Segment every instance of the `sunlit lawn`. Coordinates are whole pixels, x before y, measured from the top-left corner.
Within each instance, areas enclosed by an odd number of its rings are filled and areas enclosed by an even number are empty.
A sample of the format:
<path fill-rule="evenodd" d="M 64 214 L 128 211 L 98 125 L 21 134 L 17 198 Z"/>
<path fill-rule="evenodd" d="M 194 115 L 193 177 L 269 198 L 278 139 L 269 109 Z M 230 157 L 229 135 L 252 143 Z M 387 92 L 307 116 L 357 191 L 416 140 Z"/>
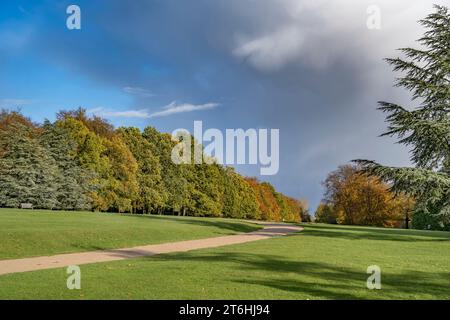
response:
<path fill-rule="evenodd" d="M 172 254 L 115 262 L 101 263 L 81 266 L 81 290 L 68 290 L 66 286 L 67 275 L 64 268 L 0 276 L 0 298 L 37 299 L 450 299 L 450 233 L 438 232 L 397 230 L 319 225 L 307 225 L 301 234 L 243 244 L 176 254 Z M 371 265 L 378 265 L 382 272 L 382 290 L 370 290 L 366 288 L 367 268 Z"/>
<path fill-rule="evenodd" d="M 228 219 L 213 219 L 191 218 L 164 216 L 136 216 L 113 214 L 82 212 L 63 212 L 35 210 L 31 211 L 8 209 L 0 209 L 0 259 L 18 258 L 63 253 L 115 248 L 123 248 L 141 245 L 212 237 L 251 231 L 258 229 L 255 225 Z"/>

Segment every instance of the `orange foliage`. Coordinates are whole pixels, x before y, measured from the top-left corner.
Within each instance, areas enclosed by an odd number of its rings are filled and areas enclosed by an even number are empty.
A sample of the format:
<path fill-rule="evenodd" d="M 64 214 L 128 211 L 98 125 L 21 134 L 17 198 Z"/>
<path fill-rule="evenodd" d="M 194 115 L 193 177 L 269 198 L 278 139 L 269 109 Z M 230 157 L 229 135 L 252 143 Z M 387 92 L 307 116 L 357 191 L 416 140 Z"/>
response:
<path fill-rule="evenodd" d="M 306 212 L 306 206 L 304 202 L 284 195 L 275 191 L 274 187 L 270 183 L 264 182 L 260 182 L 255 178 L 247 178 L 245 179 L 253 189 L 258 202 L 262 220 L 277 221 L 285 221 L 300 222 L 302 213 Z"/>
<path fill-rule="evenodd" d="M 403 223 L 405 216 L 412 208 L 414 202 L 413 199 L 400 195 L 396 196 L 389 191 L 389 186 L 382 182 L 379 178 L 365 175 L 361 173 L 358 167 L 352 166 L 341 166 L 339 169 L 329 174 L 324 184 L 326 188 L 326 200 L 328 204 L 332 205 L 338 223 L 353 225 L 362 225 L 392 227 L 399 226 Z"/>

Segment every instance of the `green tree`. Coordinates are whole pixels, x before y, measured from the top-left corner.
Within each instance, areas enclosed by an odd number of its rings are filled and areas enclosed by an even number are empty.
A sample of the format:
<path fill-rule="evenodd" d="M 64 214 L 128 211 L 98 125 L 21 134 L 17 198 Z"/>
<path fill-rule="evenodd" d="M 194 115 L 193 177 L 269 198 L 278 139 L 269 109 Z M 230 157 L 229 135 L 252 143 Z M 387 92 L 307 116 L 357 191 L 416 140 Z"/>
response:
<path fill-rule="evenodd" d="M 89 182 L 89 186 L 95 189 L 88 194 L 92 201 L 93 210 L 104 211 L 108 210 L 111 204 L 104 194 L 105 189 L 107 185 L 111 170 L 111 165 L 108 158 L 105 154 L 106 150 L 101 138 L 89 130 L 82 121 L 67 116 L 67 117 L 59 119 L 56 123 L 56 127 L 67 132 L 71 140 L 75 142 L 76 148 L 73 155 L 82 168 L 89 170 L 95 174 Z"/>
<path fill-rule="evenodd" d="M 139 129 L 135 128 L 119 128 L 118 132 L 132 153 L 136 160 L 139 168 L 137 177 L 139 186 L 139 195 L 133 203 L 133 207 L 137 210 L 144 213 L 149 213 L 154 212 L 160 208 L 166 207 L 167 195 L 164 189 L 161 173 L 162 169 L 158 157 L 153 153 L 151 144 L 142 135 Z"/>
<path fill-rule="evenodd" d="M 220 167 L 216 164 L 205 164 L 191 165 L 187 164 L 182 166 L 187 166 L 194 170 L 195 174 L 191 182 L 194 187 L 194 194 L 193 196 L 196 215 L 205 216 L 213 216 L 218 217 L 222 215 L 222 209 L 223 205 L 222 200 L 224 191 L 220 183 L 221 177 Z"/>
<path fill-rule="evenodd" d="M 320 203 L 315 213 L 315 222 L 322 223 L 333 224 L 337 224 L 338 218 L 336 210 L 334 210 L 332 204 Z"/>
<path fill-rule="evenodd" d="M 190 176 L 192 172 L 182 165 L 176 165 L 172 162 L 171 153 L 175 143 L 169 134 L 162 134 L 152 127 L 148 127 L 144 129 L 143 136 L 148 142 L 153 154 L 158 157 L 161 167 L 161 174 L 163 181 L 163 188 L 161 189 L 164 193 L 166 208 L 184 215 L 188 214 L 188 211 L 193 210 L 193 198 L 192 200 L 193 186 L 189 183 L 192 179 Z M 162 213 L 165 208 L 159 208 L 157 212 Z"/>
<path fill-rule="evenodd" d="M 93 202 L 93 208 L 102 211 L 132 212 L 132 204 L 136 199 L 138 195 L 138 186 L 137 177 L 138 165 L 133 155 L 121 138 L 113 129 L 109 123 L 97 117 L 89 118 L 83 109 L 73 111 L 65 111 L 58 114 L 57 126 L 60 126 L 66 130 L 77 145 L 76 158 L 83 168 L 89 169 L 95 172 L 95 177 L 90 183 L 96 187 L 96 191 L 90 194 Z"/>
<path fill-rule="evenodd" d="M 422 211 L 417 211 L 413 213 L 412 221 L 412 225 L 414 229 L 427 230 L 433 230 L 450 231 L 450 218 L 433 215 L 425 213 Z"/>
<path fill-rule="evenodd" d="M 411 48 L 399 49 L 407 58 L 386 59 L 394 67 L 394 71 L 399 71 L 403 74 L 397 81 L 397 86 L 408 89 L 412 94 L 412 100 L 417 102 L 418 106 L 414 109 L 408 108 L 390 102 L 380 102 L 380 109 L 387 114 L 388 130 L 384 135 L 399 137 L 399 142 L 411 147 L 411 159 L 416 167 L 390 167 L 381 165 L 373 161 L 361 160 L 355 160 L 364 166 L 365 171 L 369 174 L 378 176 L 391 184 L 393 191 L 405 193 L 417 199 L 416 211 L 428 214 L 433 214 L 445 219 L 450 215 L 450 125 L 450 14 L 447 7 L 437 6 L 435 11 L 420 22 L 427 30 L 419 42 L 423 47 L 419 49 Z"/>
<path fill-rule="evenodd" d="M 107 199 L 109 206 L 109 210 L 121 212 L 132 212 L 133 208 L 132 204 L 136 201 L 139 191 L 137 176 L 138 170 L 138 165 L 133 155 L 121 138 L 117 135 L 113 135 L 110 139 L 102 138 L 102 142 L 106 149 L 105 154 L 110 164 L 111 170 L 108 175 L 107 182 L 102 191 L 102 195 Z"/>
<path fill-rule="evenodd" d="M 49 121 L 45 121 L 43 127 L 43 132 L 39 138 L 40 143 L 49 153 L 54 160 L 58 168 L 58 172 L 55 183 L 57 203 L 55 209 L 74 210 L 91 210 L 91 201 L 87 193 L 91 190 L 89 183 L 90 179 L 92 179 L 93 173 L 88 170 L 81 167 L 75 157 L 76 143 L 70 137 L 67 131 L 60 127 L 50 123 Z"/>
<path fill-rule="evenodd" d="M 260 219 L 260 215 L 259 206 L 256 197 L 252 188 L 244 178 L 235 172 L 233 168 L 229 167 L 224 167 L 222 170 L 222 181 L 220 184 L 224 187 L 222 201 L 223 205 L 222 210 L 222 214 L 224 217 L 235 218 Z"/>
<path fill-rule="evenodd" d="M 2 150 L 0 157 L 0 206 L 11 207 L 19 207 L 21 203 L 32 203 L 36 208 L 53 209 L 58 205 L 57 194 L 58 169 L 54 160 L 46 149 L 40 145 L 35 133 L 29 128 L 20 123 L 9 124 L 8 130 L 0 130 L 0 150 Z"/>

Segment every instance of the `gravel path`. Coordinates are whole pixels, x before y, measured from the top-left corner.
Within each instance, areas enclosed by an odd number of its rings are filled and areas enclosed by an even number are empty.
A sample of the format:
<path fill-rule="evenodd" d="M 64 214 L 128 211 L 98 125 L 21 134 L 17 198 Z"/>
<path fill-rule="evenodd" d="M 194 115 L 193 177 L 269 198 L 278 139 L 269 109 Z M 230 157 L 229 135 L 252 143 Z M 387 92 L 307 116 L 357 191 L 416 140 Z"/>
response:
<path fill-rule="evenodd" d="M 79 265 L 92 263 L 114 261 L 174 252 L 183 252 L 200 249 L 218 247 L 255 241 L 275 237 L 284 236 L 290 233 L 302 231 L 302 227 L 287 224 L 275 223 L 264 223 L 260 222 L 264 227 L 263 229 L 248 233 L 226 236 L 195 240 L 191 240 L 151 245 L 133 247 L 133 248 L 116 249 L 77 253 L 63 254 L 48 256 L 8 260 L 0 260 L 0 275 L 46 269 L 65 267 L 72 265 Z"/>

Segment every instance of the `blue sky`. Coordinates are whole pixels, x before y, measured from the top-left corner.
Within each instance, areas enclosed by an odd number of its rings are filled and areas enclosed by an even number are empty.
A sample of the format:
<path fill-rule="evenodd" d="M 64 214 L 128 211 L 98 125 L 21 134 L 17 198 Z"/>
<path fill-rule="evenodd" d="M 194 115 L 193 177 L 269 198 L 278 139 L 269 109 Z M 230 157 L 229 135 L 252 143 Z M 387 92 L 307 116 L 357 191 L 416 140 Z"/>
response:
<path fill-rule="evenodd" d="M 391 87 L 395 76 L 381 59 L 397 55 L 395 48 L 412 45 L 422 32 L 416 21 L 432 11 L 432 2 L 441 3 L 446 1 L 400 0 L 396 1 L 252 0 L 207 0 L 65 1 L 1 0 L 0 5 L 0 108 L 19 108 L 34 120 L 53 119 L 57 110 L 83 107 L 106 117 L 116 126 L 154 126 L 161 131 L 170 132 L 177 128 L 192 129 L 194 120 L 202 120 L 205 128 L 280 128 L 280 172 L 276 175 L 261 178 L 274 184 L 277 189 L 293 197 L 307 198 L 314 208 L 322 197 L 321 182 L 331 170 L 356 158 L 374 159 L 392 165 L 408 165 L 408 151 L 388 138 L 379 138 L 385 127 L 383 115 L 376 111 L 376 101 L 381 100 L 393 101 L 413 108 L 407 93 Z M 66 25 L 66 7 L 76 3 L 81 9 L 81 30 L 67 30 Z M 368 6 L 374 4 L 381 9 L 381 30 L 369 30 L 366 25 Z M 259 167 L 243 166 L 236 168 L 244 175 L 258 175 Z M 168 108 L 173 111 L 157 115 Z"/>

